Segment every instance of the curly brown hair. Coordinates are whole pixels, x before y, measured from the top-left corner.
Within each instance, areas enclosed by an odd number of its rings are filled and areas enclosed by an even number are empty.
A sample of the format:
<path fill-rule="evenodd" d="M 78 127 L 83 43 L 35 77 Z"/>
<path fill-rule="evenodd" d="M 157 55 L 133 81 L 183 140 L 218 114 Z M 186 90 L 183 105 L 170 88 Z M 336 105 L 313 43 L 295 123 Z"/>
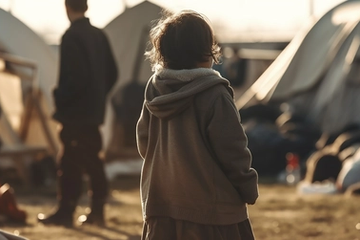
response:
<path fill-rule="evenodd" d="M 191 10 L 184 10 L 176 14 L 172 14 L 167 12 L 163 12 L 163 16 L 150 31 L 150 37 L 151 49 L 145 53 L 152 64 L 153 68 L 158 65 L 166 68 L 179 70 L 182 69 L 191 69 L 196 67 L 198 62 L 207 62 L 210 56 L 217 63 L 219 62 L 220 54 L 220 48 L 216 42 L 213 30 L 207 18 L 201 14 Z"/>

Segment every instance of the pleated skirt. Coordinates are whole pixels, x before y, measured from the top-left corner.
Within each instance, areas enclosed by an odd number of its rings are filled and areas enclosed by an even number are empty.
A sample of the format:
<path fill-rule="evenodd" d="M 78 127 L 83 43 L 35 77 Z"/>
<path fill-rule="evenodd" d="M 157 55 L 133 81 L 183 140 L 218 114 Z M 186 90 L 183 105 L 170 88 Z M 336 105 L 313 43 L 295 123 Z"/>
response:
<path fill-rule="evenodd" d="M 144 222 L 143 231 L 141 240 L 255 240 L 250 221 L 248 219 L 242 222 L 236 224 L 228 225 L 205 225 L 182 220 L 177 220 L 167 217 L 152 217 Z"/>

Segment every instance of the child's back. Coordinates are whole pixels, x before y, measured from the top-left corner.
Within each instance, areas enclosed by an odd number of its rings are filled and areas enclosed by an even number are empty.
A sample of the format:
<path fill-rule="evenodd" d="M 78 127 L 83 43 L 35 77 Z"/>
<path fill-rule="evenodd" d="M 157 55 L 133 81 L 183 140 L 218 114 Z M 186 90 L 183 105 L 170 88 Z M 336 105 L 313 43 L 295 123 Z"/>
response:
<path fill-rule="evenodd" d="M 155 72 L 147 84 L 144 105 L 137 127 L 137 136 L 139 151 L 144 160 L 141 184 L 142 205 L 145 222 L 143 239 L 254 239 L 248 217 L 246 203 L 254 204 L 258 196 L 256 171 L 250 168 L 251 162 L 251 155 L 247 147 L 247 140 L 240 122 L 240 117 L 233 100 L 233 92 L 227 80 L 221 77 L 219 73 L 211 69 L 213 59 L 217 60 L 218 49 L 213 36 L 212 30 L 203 16 L 193 12 L 187 11 L 170 17 L 157 25 L 152 31 L 153 48 L 149 55 L 156 68 Z"/>

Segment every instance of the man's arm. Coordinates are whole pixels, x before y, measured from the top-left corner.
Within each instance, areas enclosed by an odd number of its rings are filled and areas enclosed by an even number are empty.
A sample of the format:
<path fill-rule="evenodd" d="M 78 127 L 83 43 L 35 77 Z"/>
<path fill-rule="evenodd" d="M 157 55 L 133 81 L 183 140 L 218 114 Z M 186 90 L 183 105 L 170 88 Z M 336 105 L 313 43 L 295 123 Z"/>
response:
<path fill-rule="evenodd" d="M 54 92 L 55 103 L 57 108 L 63 108 L 72 103 L 75 99 L 79 97 L 86 87 L 87 84 L 88 72 L 86 68 L 86 64 L 81 56 L 81 50 L 78 43 L 74 37 L 69 34 L 65 34 L 62 39 L 60 54 L 60 72 L 59 81 L 57 86 Z"/>

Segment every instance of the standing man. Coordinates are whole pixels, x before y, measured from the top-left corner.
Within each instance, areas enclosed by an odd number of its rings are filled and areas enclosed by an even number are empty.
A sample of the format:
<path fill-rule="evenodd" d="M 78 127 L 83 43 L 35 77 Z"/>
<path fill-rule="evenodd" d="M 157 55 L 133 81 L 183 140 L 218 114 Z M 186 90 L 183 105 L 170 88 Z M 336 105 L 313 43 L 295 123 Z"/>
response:
<path fill-rule="evenodd" d="M 108 40 L 104 33 L 90 24 L 89 19 L 84 16 L 87 9 L 87 0 L 65 0 L 66 11 L 71 25 L 62 37 L 61 48 L 60 74 L 58 85 L 54 92 L 56 110 L 53 118 L 63 125 L 60 135 L 63 147 L 58 174 L 59 186 L 58 196 L 59 200 L 57 211 L 48 216 L 38 214 L 38 220 L 44 224 L 67 225 L 73 225 L 73 215 L 82 191 L 82 173 L 87 173 L 90 181 L 89 192 L 91 199 L 91 213 L 85 217 L 81 217 L 83 223 L 96 224 L 100 225 L 104 224 L 104 206 L 108 192 L 108 185 L 104 170 L 103 162 L 99 157 L 99 153 L 102 147 L 102 142 L 99 127 L 103 122 L 107 95 L 117 79 L 117 69 Z"/>

